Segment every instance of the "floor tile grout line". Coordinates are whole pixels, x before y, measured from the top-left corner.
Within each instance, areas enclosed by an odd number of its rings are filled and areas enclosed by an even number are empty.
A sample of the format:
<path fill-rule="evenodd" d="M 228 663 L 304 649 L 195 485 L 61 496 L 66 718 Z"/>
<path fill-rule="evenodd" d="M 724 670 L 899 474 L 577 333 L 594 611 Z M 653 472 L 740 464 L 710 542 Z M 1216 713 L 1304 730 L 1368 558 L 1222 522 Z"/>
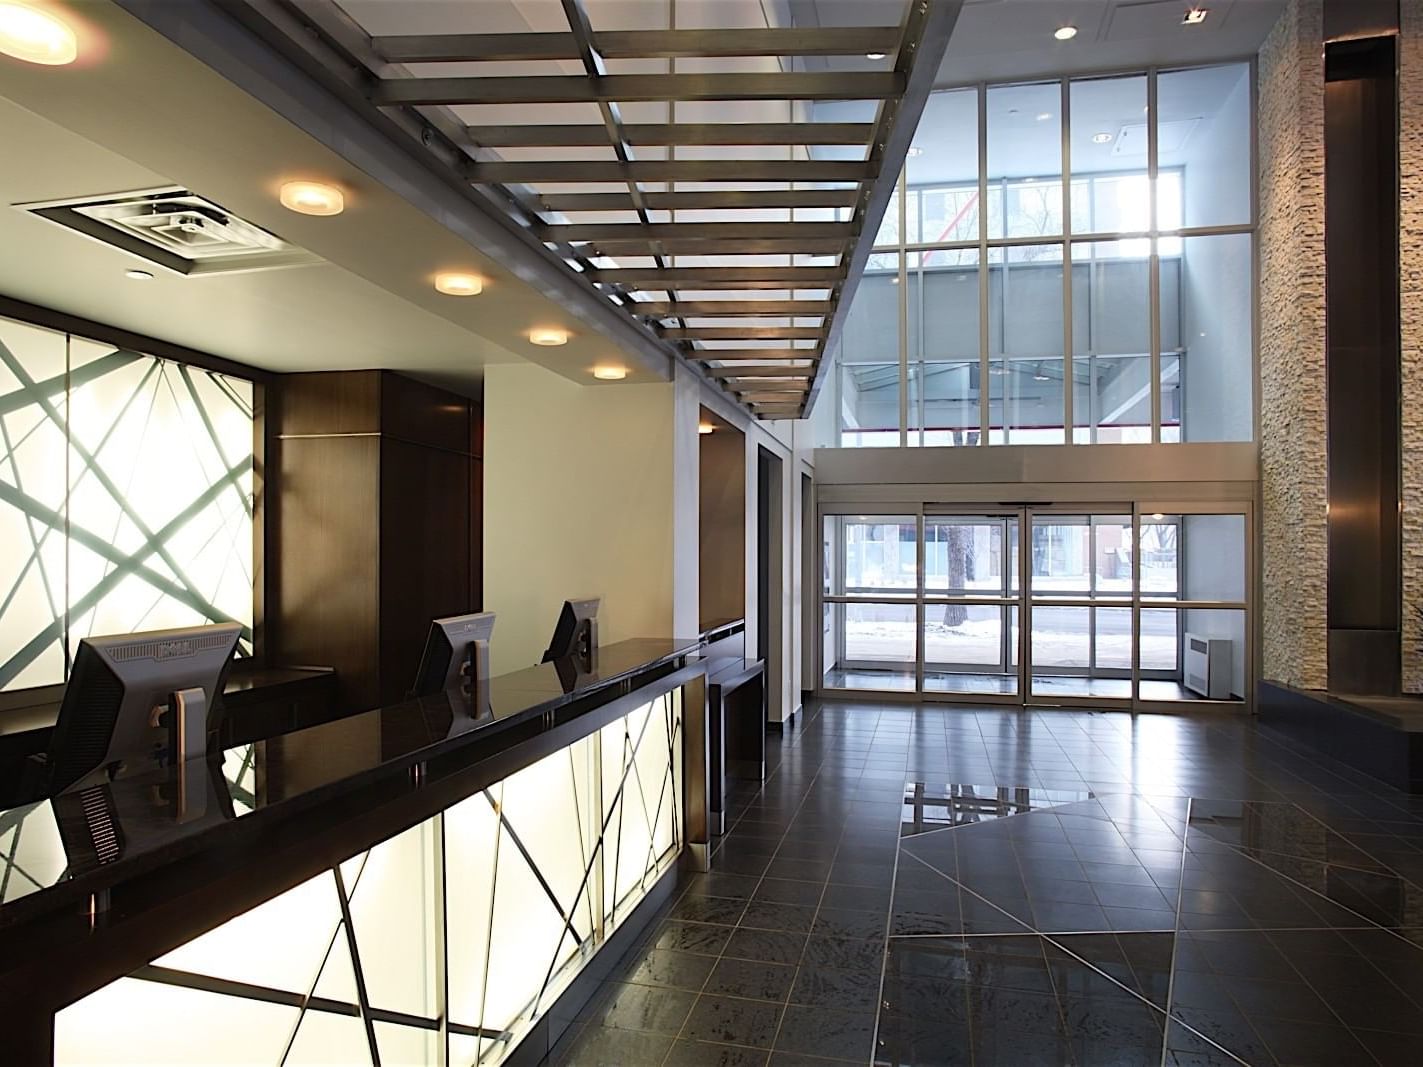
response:
<path fill-rule="evenodd" d="M 804 808 L 814 784 L 820 777 L 824 767 L 825 760 L 823 759 L 817 764 L 815 772 L 811 776 L 799 801 L 794 812 L 787 821 L 787 827 L 778 840 L 777 845 L 777 850 L 782 846 L 790 835 L 790 828 L 796 817 Z M 776 1042 L 779 1038 L 781 1025 L 784 1019 L 785 1012 L 789 1005 L 790 990 L 788 991 L 786 999 L 780 1003 L 776 1031 L 772 1038 L 771 1044 L 767 1051 L 768 1058 L 774 1050 Z M 723 960 L 727 958 L 725 954 L 726 944 L 730 944 L 730 935 L 727 942 L 723 945 L 716 958 L 711 971 L 696 995 L 697 1000 L 706 995 L 706 988 L 712 975 Z M 681 1039 L 691 1015 L 691 1011 L 695 1011 L 696 1001 L 694 999 L 692 1007 L 674 1039 L 674 1042 L 663 1059 L 662 1064 L 666 1067 L 676 1041 Z M 767 866 L 758 877 L 756 886 L 752 890 L 752 896 L 747 898 L 747 908 L 754 898 L 756 890 L 764 883 L 767 876 L 765 870 L 769 870 L 770 862 L 768 861 Z M 741 817 L 737 819 L 736 823 L 722 835 L 722 846 L 728 840 L 734 831 L 745 819 L 745 808 Z M 757 790 L 755 795 L 764 797 L 767 785 L 771 780 L 775 771 L 773 775 L 764 780 Z M 799 971 L 799 961 L 796 963 L 797 975 L 792 977 L 792 986 Z M 781 769 L 781 764 L 777 764 L 776 772 Z M 822 899 L 824 894 L 824 886 L 822 886 Z M 714 859 L 715 853 L 713 852 L 710 858 Z M 735 931 L 740 926 L 731 928 Z M 771 859 L 774 860 L 774 852 Z"/>
<path fill-rule="evenodd" d="M 912 858 L 957 885 L 961 892 L 965 892 L 985 903 L 1025 929 L 1027 933 L 993 935 L 998 936 L 1034 936 L 1050 942 L 1061 951 L 1144 1004 L 1153 1011 L 1163 1016 L 1165 1027 L 1171 1020 L 1171 1016 L 1159 1006 L 1153 1003 L 1146 997 L 1055 939 L 1056 937 L 1069 935 L 1049 935 L 1035 929 L 993 902 L 955 879 L 950 878 L 936 867 L 921 858 L 910 854 Z M 1249 1067 L 1246 1062 L 1226 1048 L 1183 1022 L 1179 1023 L 1229 1056 L 1236 1062 Z M 1114 931 L 1097 931 L 1093 933 L 1118 934 Z"/>
<path fill-rule="evenodd" d="M 903 838 L 899 837 L 896 829 L 896 834 L 889 897 L 885 906 L 885 936 L 881 962 L 879 984 L 874 1009 L 875 1021 L 869 1059 L 870 1067 L 875 1063 L 880 1042 L 880 1030 L 885 1004 L 884 995 L 892 930 L 895 896 L 897 888 Z M 904 819 L 903 796 L 901 792 L 900 822 Z"/>
<path fill-rule="evenodd" d="M 1281 951 L 1267 930 L 1264 934 L 1266 939 L 1298 977 L 1301 983 L 1321 1000 L 1342 1029 L 1350 1035 L 1364 1052 L 1379 1067 L 1385 1067 L 1363 1041 L 1358 1038 L 1354 1027 L 1350 1026 L 1337 1011 L 1329 997 L 1321 996 L 1288 955 Z"/>
<path fill-rule="evenodd" d="M 1176 971 L 1176 962 L 1181 934 L 1182 916 L 1186 894 L 1185 875 L 1187 856 L 1189 852 L 1189 831 L 1194 800 L 1188 797 L 1186 802 L 1185 829 L 1181 837 L 1181 848 L 1174 928 L 1172 932 L 1171 954 L 1169 963 L 1165 1006 L 1166 1022 L 1163 1031 L 1160 1067 L 1168 1067 L 1172 1012 Z"/>

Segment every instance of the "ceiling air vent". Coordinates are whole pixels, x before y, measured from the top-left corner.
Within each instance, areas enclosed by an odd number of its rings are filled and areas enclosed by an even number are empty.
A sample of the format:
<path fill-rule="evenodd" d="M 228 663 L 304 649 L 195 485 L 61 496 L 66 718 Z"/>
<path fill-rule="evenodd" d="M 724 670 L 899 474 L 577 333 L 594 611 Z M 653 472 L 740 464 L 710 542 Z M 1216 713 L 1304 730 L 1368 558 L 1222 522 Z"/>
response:
<path fill-rule="evenodd" d="M 165 188 L 87 198 L 16 205 L 28 212 L 182 275 L 203 275 L 299 266 L 319 262 L 317 257 L 240 218 L 208 200 L 180 188 Z"/>

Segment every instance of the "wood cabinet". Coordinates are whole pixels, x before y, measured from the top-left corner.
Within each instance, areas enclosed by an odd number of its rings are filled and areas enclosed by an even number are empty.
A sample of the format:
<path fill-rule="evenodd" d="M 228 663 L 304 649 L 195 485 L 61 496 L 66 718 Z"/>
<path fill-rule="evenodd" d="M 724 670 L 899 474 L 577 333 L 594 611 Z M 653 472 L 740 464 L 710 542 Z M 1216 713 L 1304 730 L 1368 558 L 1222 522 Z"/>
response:
<path fill-rule="evenodd" d="M 271 390 L 269 415 L 267 511 L 265 617 L 268 657 L 272 662 L 332 665 L 337 670 L 338 710 L 343 714 L 399 700 L 412 684 L 430 619 L 479 610 L 482 598 L 482 406 L 476 401 L 385 370 L 283 375 Z"/>

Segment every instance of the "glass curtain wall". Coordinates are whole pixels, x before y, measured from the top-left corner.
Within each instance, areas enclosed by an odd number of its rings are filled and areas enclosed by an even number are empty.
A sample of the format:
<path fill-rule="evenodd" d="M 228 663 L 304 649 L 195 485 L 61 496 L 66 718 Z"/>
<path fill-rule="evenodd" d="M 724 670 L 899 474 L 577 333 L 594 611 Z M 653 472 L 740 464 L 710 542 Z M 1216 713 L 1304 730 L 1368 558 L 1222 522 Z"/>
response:
<path fill-rule="evenodd" d="M 1254 210 L 1252 188 L 1252 70 L 1247 63 L 1204 68 L 949 90 L 932 95 L 840 337 L 837 378 L 840 443 L 843 447 L 1247 441 L 1253 439 Z"/>
<path fill-rule="evenodd" d="M 923 505 L 879 515 L 826 514 L 823 518 L 823 685 L 829 690 L 919 693 L 927 696 L 1054 703 L 1240 701 L 1245 695 L 1249 650 L 1247 619 L 1248 517 L 1244 505 L 1135 505 L 976 508 Z"/>

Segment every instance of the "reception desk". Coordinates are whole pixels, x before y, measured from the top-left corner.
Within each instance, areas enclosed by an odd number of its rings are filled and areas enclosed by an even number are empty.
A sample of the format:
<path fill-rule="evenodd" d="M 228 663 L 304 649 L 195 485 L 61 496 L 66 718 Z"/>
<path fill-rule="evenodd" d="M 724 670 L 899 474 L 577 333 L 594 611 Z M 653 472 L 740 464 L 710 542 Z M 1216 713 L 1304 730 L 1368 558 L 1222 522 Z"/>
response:
<path fill-rule="evenodd" d="M 483 711 L 457 695 L 443 694 L 228 748 L 207 760 L 149 771 L 0 814 L 0 985 L 10 1062 L 75 1064 L 536 1063 L 674 885 L 678 867 L 704 862 L 706 837 L 706 693 L 697 640 L 624 641 L 601 649 L 592 670 L 552 663 L 494 679 Z"/>

